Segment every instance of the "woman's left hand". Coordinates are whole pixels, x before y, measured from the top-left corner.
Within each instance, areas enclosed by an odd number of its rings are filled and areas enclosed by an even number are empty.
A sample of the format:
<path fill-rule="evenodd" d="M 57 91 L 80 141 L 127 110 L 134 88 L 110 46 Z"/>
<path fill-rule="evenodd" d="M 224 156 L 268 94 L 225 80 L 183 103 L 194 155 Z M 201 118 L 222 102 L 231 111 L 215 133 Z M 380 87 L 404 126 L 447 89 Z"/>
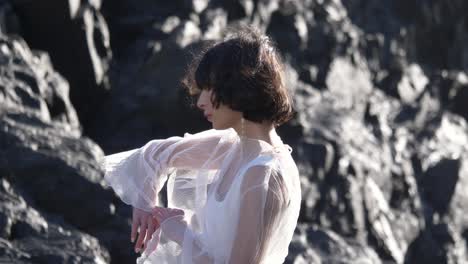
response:
<path fill-rule="evenodd" d="M 174 208 L 172 208 L 160 207 L 157 206 L 153 208 L 152 213 L 153 217 L 154 217 L 159 221 L 157 222 L 161 223 L 170 218 L 176 216 L 184 216 L 184 211 L 180 209 Z"/>
<path fill-rule="evenodd" d="M 153 208 L 152 213 L 153 216 L 160 224 L 161 231 L 170 239 L 180 244 L 182 243 L 185 231 L 187 225 L 183 218 L 185 214 L 183 210 L 175 208 L 171 208 L 159 207 L 157 206 Z"/>

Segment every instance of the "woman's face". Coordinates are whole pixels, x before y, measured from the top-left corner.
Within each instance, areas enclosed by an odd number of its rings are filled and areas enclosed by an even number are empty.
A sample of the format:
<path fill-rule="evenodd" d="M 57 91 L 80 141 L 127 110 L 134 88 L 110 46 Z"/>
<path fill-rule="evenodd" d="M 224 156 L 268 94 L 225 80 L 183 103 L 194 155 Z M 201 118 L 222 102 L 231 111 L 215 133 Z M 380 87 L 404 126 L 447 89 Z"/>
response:
<path fill-rule="evenodd" d="M 234 126 L 242 117 L 242 113 L 238 111 L 233 110 L 226 105 L 220 104 L 218 108 L 214 108 L 214 107 L 211 101 L 212 90 L 202 90 L 197 101 L 197 107 L 203 111 L 205 118 L 210 122 L 211 122 L 214 129 L 226 129 Z"/>

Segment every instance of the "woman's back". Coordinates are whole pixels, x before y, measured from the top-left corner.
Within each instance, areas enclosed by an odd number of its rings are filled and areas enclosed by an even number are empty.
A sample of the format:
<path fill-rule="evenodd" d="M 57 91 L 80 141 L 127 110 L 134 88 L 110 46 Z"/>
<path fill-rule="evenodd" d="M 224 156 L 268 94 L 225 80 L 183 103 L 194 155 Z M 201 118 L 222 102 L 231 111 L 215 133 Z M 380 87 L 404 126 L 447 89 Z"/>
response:
<path fill-rule="evenodd" d="M 275 263 L 282 263 L 282 259 L 286 258 L 288 246 L 295 228 L 300 202 L 300 197 L 290 197 L 300 193 L 298 177 L 294 176 L 294 167 L 289 173 L 286 169 L 290 160 L 286 159 L 290 152 L 285 149 L 275 152 L 269 152 L 270 147 L 266 146 L 267 150 L 262 154 L 244 164 L 226 192 L 219 189 L 224 179 L 219 179 L 209 193 L 205 213 L 205 231 L 206 237 L 205 241 L 209 241 L 209 247 L 220 252 L 225 258 L 232 254 L 248 254 L 247 250 L 255 250 L 258 254 L 252 263 Z M 246 235 L 257 237 L 257 241 L 251 244 L 242 242 L 242 248 L 237 248 L 237 252 L 230 252 L 235 240 L 247 241 Z M 242 213 L 246 213 L 249 209 L 251 207 L 256 215 L 244 216 L 249 221 L 239 221 Z M 249 196 L 245 193 L 254 191 L 259 192 L 257 196 Z M 269 190 L 265 192 L 255 189 L 260 185 L 266 184 L 261 187 Z M 264 179 L 247 180 L 243 178 L 251 176 Z M 291 177 L 291 183 L 287 183 L 283 177 Z M 236 233 L 241 235 L 235 239 Z M 226 247 L 219 247 L 219 245 L 226 245 Z M 275 246 L 274 241 L 279 242 Z M 289 188 L 287 184 L 293 185 Z M 262 205 L 262 198 L 265 200 Z M 258 219 L 256 222 L 251 219 Z M 258 205 L 254 206 L 257 201 Z M 246 226 L 238 226 L 243 224 Z"/>

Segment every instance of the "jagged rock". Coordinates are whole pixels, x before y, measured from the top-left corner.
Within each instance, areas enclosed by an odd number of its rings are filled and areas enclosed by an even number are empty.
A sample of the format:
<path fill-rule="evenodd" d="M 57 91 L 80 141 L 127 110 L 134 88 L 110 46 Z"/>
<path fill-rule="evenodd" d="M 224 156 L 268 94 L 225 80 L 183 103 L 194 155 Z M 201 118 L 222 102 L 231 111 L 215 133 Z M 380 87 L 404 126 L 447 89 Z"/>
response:
<path fill-rule="evenodd" d="M 208 128 L 208 123 L 202 124 L 202 115 L 190 105 L 190 98 L 181 88 L 180 79 L 184 74 L 195 50 L 199 50 L 201 45 L 195 45 L 191 43 L 200 37 L 199 29 L 191 21 L 182 21 L 179 26 L 174 28 L 171 37 L 162 42 L 153 43 L 151 48 L 147 48 L 148 53 L 140 53 L 138 48 L 143 46 L 146 40 L 133 47 L 133 57 L 128 57 L 128 65 L 116 73 L 114 81 L 114 89 L 109 100 L 101 108 L 106 110 L 99 113 L 92 130 L 92 136 L 107 153 L 142 145 L 150 139 L 168 137 L 172 135 L 181 135 L 186 131 L 195 132 L 203 127 Z M 186 120 L 182 123 L 178 121 L 182 119 Z M 138 136 L 134 135 L 138 130 Z"/>
<path fill-rule="evenodd" d="M 400 99 L 403 103 L 407 104 L 411 104 L 417 101 L 418 97 L 422 95 L 426 88 L 426 86 L 429 82 L 429 79 L 425 75 L 421 68 L 417 64 L 413 64 L 400 71 L 395 70 L 379 83 L 385 90 L 388 94 L 392 95 Z"/>
<path fill-rule="evenodd" d="M 31 52 L 25 42 L 20 39 L 12 41 L 2 36 L 0 39 L 0 64 L 2 70 L 0 84 L 1 82 L 0 91 L 3 93 L 0 99 L 2 103 L 1 108 L 3 111 L 7 110 L 20 111 L 37 117 L 47 122 L 53 121 L 64 126 L 64 129 L 75 133 L 79 133 L 80 126 L 76 112 L 71 103 L 68 96 L 69 90 L 68 83 L 58 74 L 53 69 L 47 54 L 42 52 Z"/>
<path fill-rule="evenodd" d="M 424 74 L 416 75 L 425 75 L 431 79 L 432 75 L 439 75 L 441 71 L 446 73 L 429 81 L 429 85 L 434 84 L 440 88 L 441 98 L 443 102 L 451 88 L 451 80 L 455 80 L 454 86 L 457 86 L 456 78 L 448 77 L 446 70 L 454 71 L 456 76 L 458 71 L 466 71 L 468 63 L 466 55 L 468 51 L 465 43 L 468 37 L 468 31 L 465 25 L 464 10 L 468 9 L 466 1 L 370 1 L 354 0 L 350 1 L 342 1 L 351 21 L 361 29 L 360 47 L 369 62 L 370 67 L 380 88 L 392 95 L 397 95 L 395 88 L 402 79 L 403 73 L 408 71 L 408 65 L 420 64 Z M 463 106 L 456 112 L 466 117 L 467 109 Z M 417 79 L 423 81 L 426 77 L 421 77 Z M 442 79 L 442 83 L 438 84 L 438 79 Z M 466 89 L 461 89 L 463 95 Z M 416 85 L 414 90 L 419 90 Z"/>
<path fill-rule="evenodd" d="M 201 14 L 200 21 L 200 29 L 204 32 L 203 39 L 208 40 L 213 40 L 220 39 L 223 33 L 223 30 L 227 27 L 228 21 L 228 14 L 224 9 L 220 8 L 214 9 L 209 9 Z"/>
<path fill-rule="evenodd" d="M 70 98 L 78 112 L 82 124 L 87 124 L 88 120 L 94 116 L 96 109 L 109 87 L 107 73 L 111 57 L 109 35 L 106 23 L 99 10 L 102 1 L 85 1 L 73 0 L 69 1 L 51 0 L 38 2 L 26 0 L 28 1 L 11 1 L 20 22 L 22 36 L 31 48 L 47 51 L 55 68 L 70 82 Z"/>
<path fill-rule="evenodd" d="M 450 202 L 455 192 L 455 188 L 459 180 L 460 160 L 458 159 L 452 159 L 444 158 L 436 163 L 428 166 L 423 175 L 421 175 L 421 185 L 424 195 L 433 208 L 436 213 L 442 216 L 446 214 L 449 208 Z"/>
<path fill-rule="evenodd" d="M 430 264 L 447 263 L 465 263 L 467 258 L 466 253 L 466 241 L 463 240 L 460 235 L 453 231 L 451 227 L 448 223 L 438 223 L 440 224 L 431 225 L 424 229 L 412 243 L 409 248 L 408 253 L 405 259 L 405 263 L 409 264 L 412 263 L 426 263 Z"/>
<path fill-rule="evenodd" d="M 395 1 L 397 16 L 407 24 L 402 41 L 409 59 L 424 64 L 430 65 L 435 68 L 442 69 L 453 69 L 468 70 L 468 58 L 467 60 L 468 49 L 465 44 L 468 37 L 468 30 L 466 27 L 464 15 L 468 7 L 468 3 L 462 0 L 450 1 L 424 1 L 423 3 L 414 0 L 410 1 Z"/>
<path fill-rule="evenodd" d="M 382 263 L 376 253 L 369 247 L 360 245 L 352 240 L 347 240 L 342 238 L 337 234 L 332 231 L 314 226 L 299 225 L 296 231 L 295 238 L 291 244 L 289 249 L 292 254 L 289 255 L 285 263 L 309 263 L 314 264 L 351 263 Z"/>
<path fill-rule="evenodd" d="M 111 207 L 112 196 L 104 192 L 100 183 L 102 176 L 97 160 L 103 155 L 99 147 L 89 140 L 71 135 L 57 127 L 20 113 L 1 114 L 0 127 L 1 142 L 2 150 L 1 171 L 6 175 L 10 174 L 13 182 L 20 184 L 32 197 L 39 206 L 50 212 L 61 213 L 65 216 L 66 220 L 82 228 L 90 226 L 108 219 L 112 216 Z M 69 206 L 72 204 L 80 204 L 79 209 Z M 88 215 L 89 218 L 83 219 L 82 215 Z M 83 203 L 83 197 L 87 197 L 87 201 Z"/>
<path fill-rule="evenodd" d="M 359 247 L 372 247 L 382 261 L 401 263 L 414 253 L 424 231 L 427 218 L 427 208 L 440 207 L 433 202 L 427 202 L 426 195 L 431 189 L 422 190 L 424 185 L 434 186 L 430 179 L 422 180 L 414 178 L 420 164 L 426 162 L 426 157 L 420 160 L 413 158 L 420 150 L 414 147 L 415 142 L 437 126 L 444 108 L 437 101 L 441 99 L 430 90 L 431 76 L 426 67 L 418 65 L 412 46 L 408 46 L 406 31 L 399 28 L 408 25 L 396 8 L 397 4 L 386 1 L 330 1 L 326 2 L 312 1 L 280 1 L 276 6 L 272 7 L 259 16 L 260 10 L 255 8 L 253 15 L 246 9 L 239 11 L 239 3 L 226 7 L 213 2 L 200 15 L 200 27 L 202 38 L 215 39 L 220 37 L 223 27 L 238 23 L 249 18 L 273 37 L 293 68 L 288 73 L 289 82 L 294 91 L 298 116 L 281 131 L 295 150 L 294 154 L 299 163 L 302 179 L 304 199 L 301 221 L 318 225 L 355 240 Z M 303 261 L 310 261 L 330 257 L 332 253 L 317 253 L 304 247 Z M 176 33 L 172 30 L 148 50 L 164 53 L 164 43 L 169 39 L 175 39 Z M 138 120 L 133 119 L 130 127 L 138 127 L 155 134 L 162 129 L 142 124 L 142 118 Z M 104 145 L 121 144 L 123 150 L 137 142 L 130 140 L 127 147 L 121 137 L 116 137 Z M 145 65 L 145 59 L 140 59 L 138 63 L 130 64 L 137 77 L 140 70 L 134 65 Z M 447 204 L 438 198 L 451 197 L 432 188 L 442 195 L 432 199 L 438 203 Z M 451 184 L 444 182 L 445 190 L 454 190 Z M 129 134 L 123 138 L 128 138 L 133 130 L 123 127 Z M 449 255 L 455 252 L 454 248 L 445 250 Z M 180 64 L 186 63 L 185 59 L 180 60 L 173 54 Z M 150 138 L 149 133 L 144 138 L 138 145 Z M 111 146 L 107 150 L 117 150 L 119 146 Z M 141 110 L 136 110 L 136 116 L 142 117 Z M 148 41 L 142 40 L 139 45 L 143 47 Z M 179 16 L 178 24 L 187 16 Z M 139 79 L 154 79 L 148 75 Z M 460 236 L 461 232 L 456 228 L 455 235 Z M 210 18 L 221 21 L 210 23 Z M 431 170 L 420 175 L 431 175 Z M 313 247 L 317 242 L 311 241 L 309 245 Z M 178 73 L 170 78 L 179 78 Z M 458 226 L 450 221 L 449 226 Z M 374 88 L 384 90 L 384 94 Z M 147 54 L 134 52 L 128 54 Z"/>
<path fill-rule="evenodd" d="M 2 220 L 1 224 L 2 234 L 0 240 L 0 262 L 5 263 L 109 263 L 109 255 L 107 251 L 99 245 L 97 239 L 81 232 L 57 220 L 57 218 L 44 216 L 39 212 L 33 208 L 22 198 L 11 184 L 6 179 L 0 178 L 0 216 Z"/>
<path fill-rule="evenodd" d="M 434 73 L 431 77 L 430 84 L 430 88 L 433 93 L 440 99 L 440 103 L 446 107 L 453 112 L 462 116 L 468 121 L 468 108 L 466 103 L 468 100 L 468 77 L 465 72 L 455 71 L 444 71 Z"/>
<path fill-rule="evenodd" d="M 347 237 L 353 237 L 363 245 L 369 240 L 383 261 L 403 263 L 409 254 L 423 254 L 413 252 L 422 248 L 416 246 L 429 236 L 419 236 L 425 229 L 426 224 L 432 225 L 433 213 L 440 212 L 438 217 L 443 217 L 448 210 L 457 217 L 452 217 L 448 225 L 455 229 L 453 236 L 460 238 L 466 224 L 455 221 L 464 218 L 456 212 L 464 207 L 464 202 L 452 208 L 451 197 L 455 195 L 461 200 L 455 186 L 466 181 L 466 176 L 458 172 L 460 165 L 458 161 L 446 160 L 450 157 L 462 157 L 466 151 L 467 132 L 465 122 L 459 118 L 453 117 L 447 114 L 440 118 L 432 117 L 439 111 L 417 110 L 424 112 L 413 116 L 409 120 L 419 119 L 420 125 L 414 127 L 410 121 L 402 122 L 396 109 L 403 109 L 399 103 L 378 91 L 371 92 L 370 100 L 363 100 L 369 105 L 365 111 L 346 102 L 353 96 L 352 92 L 345 97 L 335 96 L 334 91 L 325 91 L 317 95 L 306 94 L 301 96 L 296 92 L 296 102 L 300 111 L 298 119 L 306 131 L 302 141 L 296 147 L 301 173 L 310 175 L 307 180 L 302 181 L 304 190 L 302 220 L 319 224 Z M 456 255 L 460 247 L 458 243 L 455 247 L 442 247 L 444 254 Z M 373 124 L 372 130 L 361 125 L 361 117 Z M 422 144 L 417 148 L 407 143 L 417 140 Z M 418 153 L 426 153 L 416 160 L 412 157 Z M 431 147 L 423 142 L 434 142 Z M 458 135 L 450 138 L 449 134 Z M 463 252 L 459 259 L 465 257 Z"/>
<path fill-rule="evenodd" d="M 420 161 L 420 165 L 416 167 L 416 175 L 421 191 L 421 195 L 426 204 L 427 223 L 439 224 L 437 219 L 442 219 L 449 222 L 450 226 L 454 229 L 456 233 L 461 234 L 468 225 L 468 221 L 463 216 L 463 212 L 468 206 L 466 199 L 466 195 L 464 191 L 467 187 L 468 181 L 466 178 L 468 174 L 468 127 L 466 122 L 461 117 L 450 114 L 444 114 L 436 124 L 430 134 L 426 134 L 421 140 L 421 144 L 417 146 L 417 150 L 414 159 Z"/>
<path fill-rule="evenodd" d="M 159 1 L 149 0 L 134 2 L 136 1 L 120 0 L 116 1 L 112 0 L 102 0 L 102 12 L 109 26 L 110 35 L 113 52 L 118 59 L 126 55 L 128 51 L 135 43 L 143 38 L 149 41 L 159 41 L 164 39 L 169 35 L 163 31 L 160 26 L 168 17 L 177 17 L 182 20 L 187 20 L 192 12 L 199 12 L 203 10 L 206 5 L 207 0 L 181 1 Z"/>
<path fill-rule="evenodd" d="M 370 74 L 364 63 L 356 58 L 354 64 L 345 59 L 337 57 L 330 63 L 330 68 L 325 81 L 328 89 L 333 95 L 333 97 L 339 98 L 341 107 L 347 107 L 355 109 L 357 113 L 363 112 L 367 99 L 373 90 L 373 86 Z M 343 87 L 348 87 L 344 89 Z"/>
<path fill-rule="evenodd" d="M 7 175 L 12 182 L 21 187 L 38 208 L 46 212 L 61 215 L 66 222 L 86 232 L 98 237 L 101 243 L 109 248 L 113 256 L 125 260 L 134 258 L 128 236 L 122 233 L 130 233 L 129 224 L 126 219 L 130 216 L 129 208 L 116 210 L 114 204 L 115 198 L 111 192 L 103 189 L 102 182 L 102 175 L 99 161 L 103 155 L 102 150 L 90 140 L 69 133 L 54 123 L 47 123 L 41 120 L 23 113 L 10 113 L 1 114 L 0 127 L 0 175 Z M 125 236 L 125 240 L 121 237 Z"/>
<path fill-rule="evenodd" d="M 290 1 L 292 2 L 281 2 L 281 6 L 271 15 L 271 18 L 268 24 L 267 32 L 277 43 L 279 49 L 283 51 L 295 52 L 302 51 L 307 47 L 308 37 L 308 30 L 307 23 L 302 12 L 306 12 L 308 10 L 307 6 L 303 8 L 299 2 Z"/>
<path fill-rule="evenodd" d="M 10 34 L 19 34 L 20 30 L 18 17 L 16 15 L 9 1 L 1 1 L 0 4 L 0 33 L 1 35 Z"/>
<path fill-rule="evenodd" d="M 80 213 L 68 205 L 79 203 L 83 195 L 93 197 L 92 192 L 97 201 L 88 205 L 100 207 L 99 202 L 108 203 L 111 199 L 97 199 L 103 193 L 99 184 L 102 176 L 97 163 L 97 159 L 103 156 L 101 150 L 89 140 L 80 140 L 81 136 L 79 125 L 75 112 L 68 99 L 68 85 L 58 74 L 54 72 L 47 60 L 47 56 L 36 56 L 30 52 L 25 42 L 2 39 L 2 45 L 3 56 L 5 62 L 2 66 L 2 91 L 5 95 L 2 99 L 2 104 L 0 110 L 0 140 L 2 147 L 2 157 L 0 161 L 4 175 L 15 174 L 14 181 L 24 183 L 26 189 L 30 191 L 32 196 L 50 210 L 65 210 L 70 213 L 69 218 L 79 222 L 77 217 Z M 87 182 L 91 185 L 81 190 L 89 193 L 70 192 L 69 190 L 81 186 Z M 49 195 L 51 192 L 69 201 L 69 204 Z M 106 212 L 100 209 L 93 214 L 97 216 L 105 216 Z M 80 151 L 81 155 L 72 154 Z M 74 178 L 78 182 L 72 182 Z M 93 159 L 95 164 L 90 163 Z M 83 222 L 83 226 L 88 225 Z"/>
<path fill-rule="evenodd" d="M 51 222 L 50 218 L 45 220 L 38 215 L 29 216 L 25 213 L 17 214 L 20 220 L 14 220 L 9 216 L 0 216 L 0 233 L 7 239 L 13 235 L 18 239 L 22 239 L 22 250 L 38 257 L 31 262 L 48 262 L 47 256 L 51 256 L 50 260 L 59 263 L 68 262 L 83 262 L 96 263 L 99 259 L 80 260 L 81 256 L 73 257 L 73 248 L 102 247 L 90 236 L 83 238 L 84 234 L 62 239 L 59 230 L 70 225 L 96 237 L 111 251 L 113 256 L 124 261 L 135 258 L 127 233 L 123 241 L 124 232 L 130 233 L 130 227 L 127 219 L 131 213 L 129 209 L 114 205 L 115 197 L 110 190 L 104 190 L 102 183 L 102 169 L 99 164 L 103 156 L 102 150 L 94 143 L 81 135 L 80 125 L 74 109 L 68 98 L 68 83 L 54 71 L 44 53 L 32 53 L 22 39 L 12 40 L 2 36 L 0 44 L 2 66 L 1 71 L 0 102 L 0 179 L 6 179 L 22 190 L 21 195 L 28 198 L 37 210 L 44 213 L 58 215 L 63 218 L 62 222 Z M 43 228 L 48 225 L 53 227 L 48 234 L 55 244 L 28 236 L 44 233 Z M 21 256 L 18 252 L 10 250 L 5 245 L 5 256 Z M 106 257 L 103 261 L 108 262 L 110 258 Z M 38 222 L 28 222 L 31 218 Z M 60 252 L 60 247 L 66 251 Z"/>
<path fill-rule="evenodd" d="M 108 77 L 112 88 L 108 97 L 71 87 L 73 93 L 102 99 L 98 109 L 84 124 L 85 132 L 109 153 L 141 146 L 149 140 L 198 131 L 209 127 L 190 106 L 185 94 L 180 90 L 179 80 L 191 58 L 207 40 L 218 40 L 227 27 L 250 23 L 272 36 L 286 60 L 287 84 L 293 92 L 297 113 L 295 118 L 279 130 L 285 142 L 291 145 L 302 176 L 303 200 L 299 226 L 290 248 L 289 263 L 462 263 L 466 261 L 466 244 L 468 240 L 467 201 L 468 167 L 467 156 L 468 134 L 465 120 L 446 111 L 468 118 L 467 102 L 467 32 L 464 13 L 467 7 L 465 1 L 365 1 L 361 0 L 339 1 L 204 1 L 103 1 L 102 13 L 109 24 L 112 50 L 115 55 Z M 38 210 L 61 214 L 66 221 L 99 238 L 109 250 L 115 262 L 130 260 L 128 233 L 129 208 L 116 201 L 114 214 L 112 195 L 101 190 L 99 169 L 95 162 L 102 154 L 96 145 L 81 136 L 64 88 L 53 88 L 51 93 L 43 93 L 31 72 L 43 80 L 49 78 L 31 68 L 5 80 L 19 85 L 0 87 L 0 98 L 11 107 L 3 108 L 0 132 L 0 173 L 21 176 L 11 178 L 31 199 Z M 51 184 L 87 186 L 79 193 L 99 200 L 95 205 L 83 204 L 81 211 L 88 213 L 104 212 L 99 218 L 78 221 L 79 215 L 31 186 L 29 182 L 61 192 Z M 26 7 L 35 17 L 42 12 L 28 8 L 42 6 L 68 10 L 53 18 L 68 17 L 89 9 L 99 18 L 99 1 L 58 3 L 49 1 Z M 1 243 L 4 255 L 27 263 L 27 259 L 7 241 Z M 33 168 L 41 178 L 33 176 L 19 166 L 6 170 L 8 161 L 21 160 L 26 168 Z M 17 24 L 35 29 L 25 18 L 24 7 L 28 1 L 21 1 Z M 10 218 L 0 217 L 0 234 L 8 234 L 13 222 Z M 79 196 L 62 192 L 60 197 L 69 202 L 81 201 Z M 76 106 L 81 117 L 88 106 L 86 101 Z M 6 9 L 0 16 L 14 18 L 14 9 Z M 62 172 L 67 178 L 47 173 L 47 169 Z M 19 233 L 42 232 L 25 228 Z M 62 87 L 46 80 L 47 86 Z M 9 28 L 1 24 L 2 32 Z M 64 24 L 62 28 L 77 26 Z M 57 203 L 53 208 L 46 204 Z"/>

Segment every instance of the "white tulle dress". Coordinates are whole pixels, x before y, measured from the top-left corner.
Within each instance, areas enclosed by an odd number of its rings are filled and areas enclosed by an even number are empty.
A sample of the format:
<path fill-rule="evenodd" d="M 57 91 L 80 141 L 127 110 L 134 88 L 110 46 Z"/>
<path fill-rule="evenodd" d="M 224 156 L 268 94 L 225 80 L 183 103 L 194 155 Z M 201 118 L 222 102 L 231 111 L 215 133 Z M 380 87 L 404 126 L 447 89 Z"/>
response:
<path fill-rule="evenodd" d="M 185 214 L 166 219 L 154 234 L 146 249 L 137 260 L 138 264 L 189 263 L 211 263 L 215 264 L 228 263 L 283 263 L 298 220 L 301 198 L 300 182 L 297 167 L 290 154 L 292 149 L 287 145 L 281 144 L 275 147 L 262 140 L 240 137 L 233 128 L 223 130 L 208 130 L 196 134 L 151 141 L 141 148 L 106 156 L 105 161 L 105 180 L 125 203 L 150 212 L 157 203 L 157 195 L 167 180 L 168 207 L 183 209 Z"/>

